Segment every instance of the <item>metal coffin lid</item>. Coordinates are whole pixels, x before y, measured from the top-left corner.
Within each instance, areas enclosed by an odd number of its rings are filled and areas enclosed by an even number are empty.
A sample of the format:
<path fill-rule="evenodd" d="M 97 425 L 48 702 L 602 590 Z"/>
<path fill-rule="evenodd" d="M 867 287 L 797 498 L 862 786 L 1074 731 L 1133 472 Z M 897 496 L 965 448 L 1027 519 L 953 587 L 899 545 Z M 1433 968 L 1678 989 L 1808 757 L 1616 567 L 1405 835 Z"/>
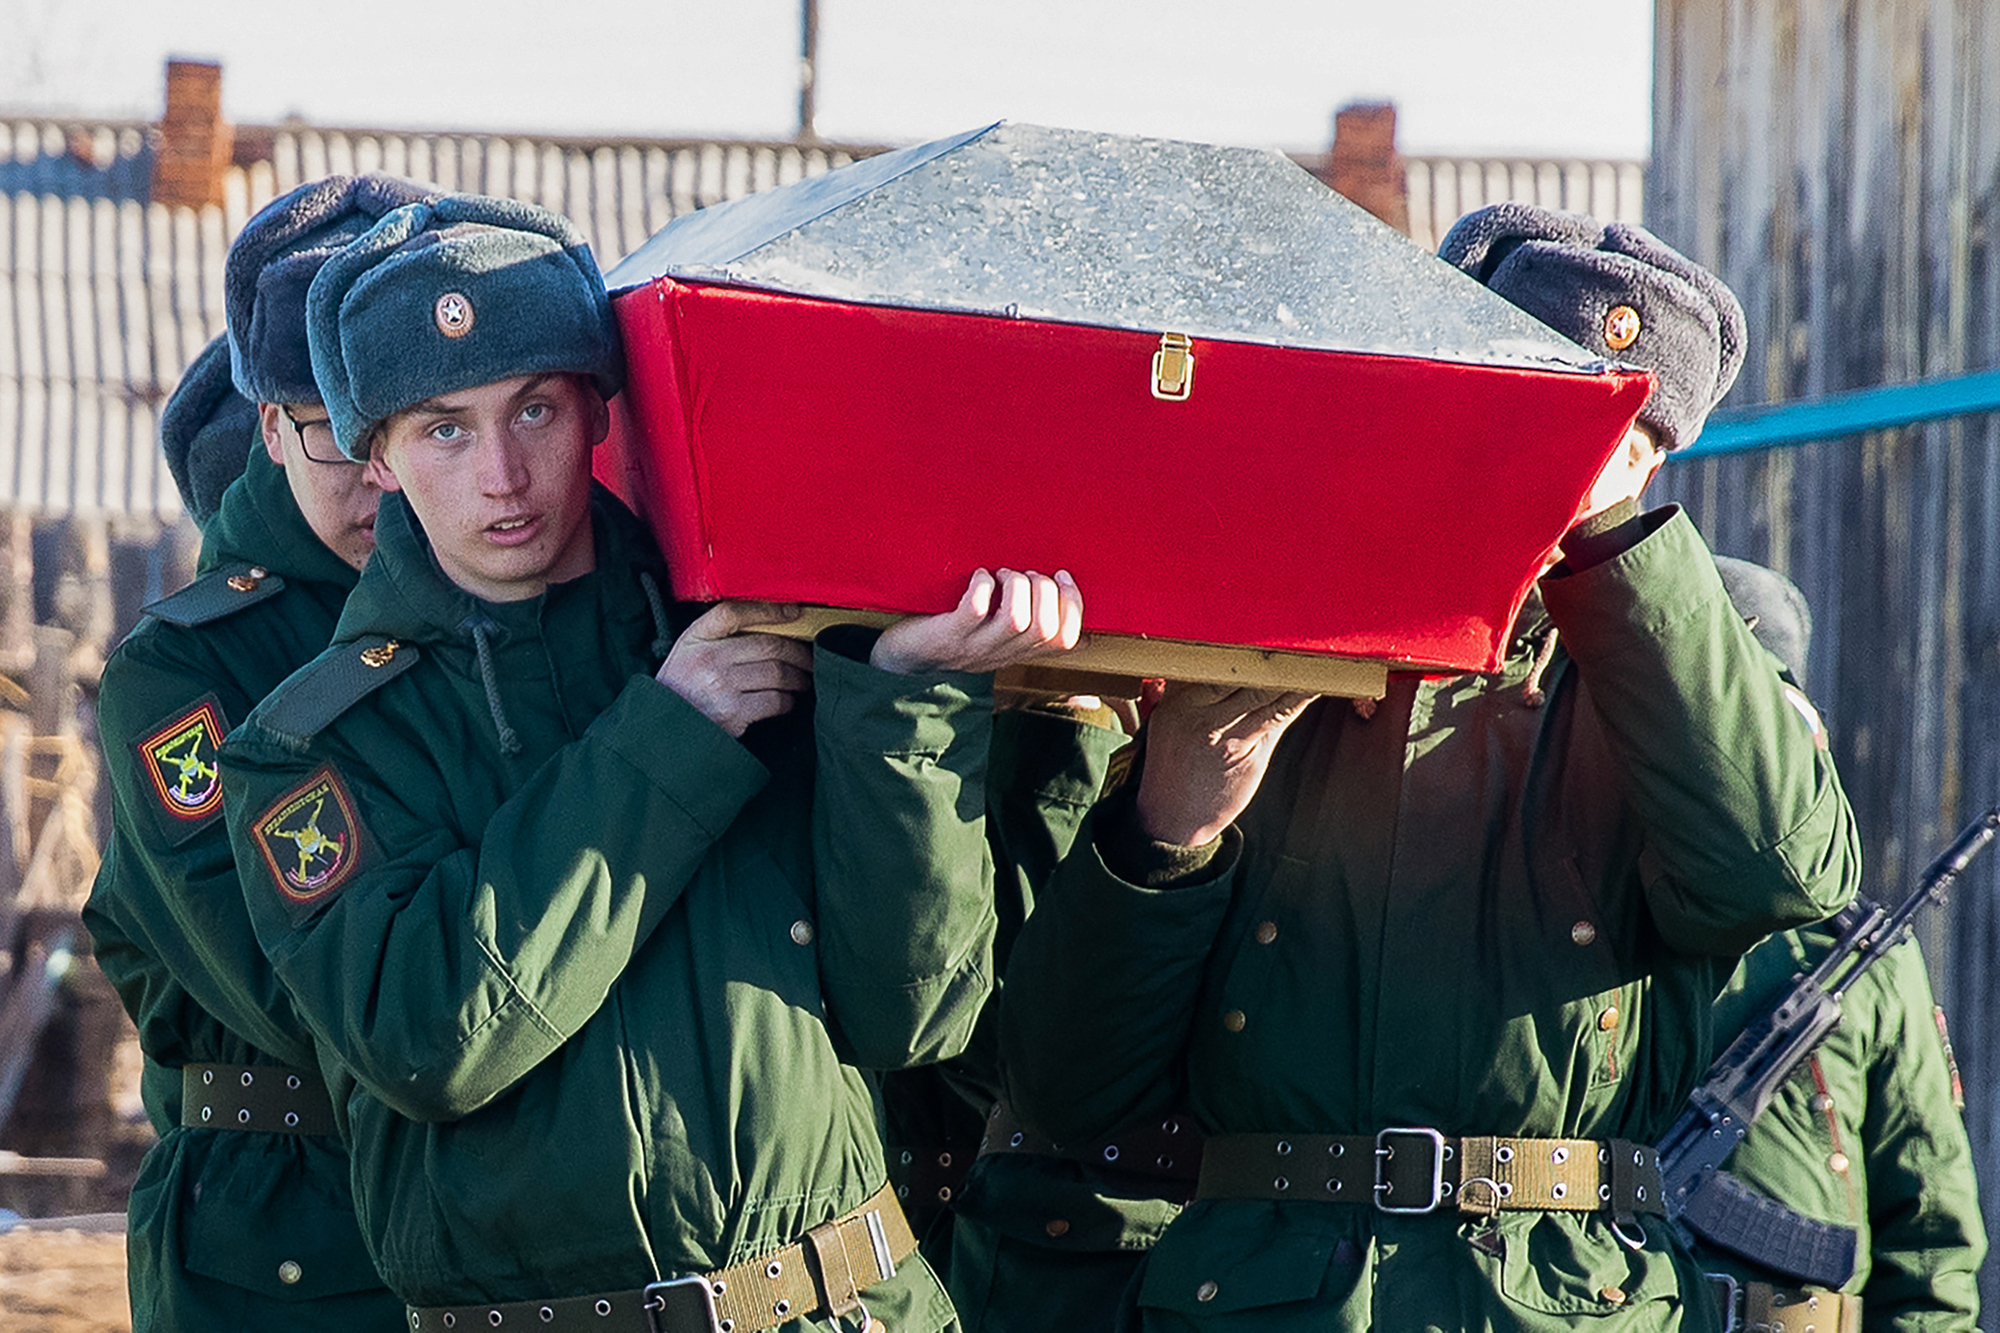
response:
<path fill-rule="evenodd" d="M 985 314 L 1329 350 L 1595 373 L 1606 365 L 1336 194 L 1277 152 L 1002 123 L 854 163 L 823 175 L 688 214 L 670 223 L 606 275 L 614 294 L 663 276 L 864 303 Z"/>
<path fill-rule="evenodd" d="M 675 221 L 609 275 L 632 372 L 598 473 L 652 522 L 681 598 L 760 598 L 893 612 L 948 610 L 976 565 L 1075 572 L 1092 632 L 1332 655 L 1458 671 L 1497 667 L 1515 614 L 1590 483 L 1644 401 L 1650 378 L 1599 361 L 1341 199 L 1277 154 L 1003 125 L 883 157 Z M 1195 369 L 1185 402 L 1154 396 L 1151 364 L 1167 331 L 1192 336 Z"/>

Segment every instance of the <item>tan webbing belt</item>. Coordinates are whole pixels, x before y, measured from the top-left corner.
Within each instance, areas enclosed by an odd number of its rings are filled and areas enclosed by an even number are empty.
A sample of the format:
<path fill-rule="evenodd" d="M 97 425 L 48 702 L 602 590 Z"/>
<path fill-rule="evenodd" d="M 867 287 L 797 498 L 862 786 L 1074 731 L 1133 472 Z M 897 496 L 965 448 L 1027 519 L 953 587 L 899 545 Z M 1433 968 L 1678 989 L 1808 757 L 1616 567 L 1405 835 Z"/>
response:
<path fill-rule="evenodd" d="M 1723 1333 L 1858 1333 L 1861 1328 L 1862 1298 L 1819 1288 L 1787 1288 L 1760 1281 L 1738 1282 L 1726 1273 L 1705 1273 L 1722 1316 Z"/>
<path fill-rule="evenodd" d="M 861 1311 L 865 1289 L 895 1274 L 896 1265 L 916 1249 L 916 1241 L 887 1184 L 856 1209 L 810 1230 L 805 1237 L 776 1251 L 713 1273 L 673 1279 L 618 1293 L 560 1299 L 465 1306 L 408 1308 L 412 1333 L 472 1333 L 493 1328 L 536 1330 L 540 1333 L 755 1333 L 797 1318 L 841 1317 Z"/>
<path fill-rule="evenodd" d="M 1315 1200 L 1367 1204 L 1391 1213 L 1427 1213 L 1445 1207 L 1464 1214 L 1489 1215 L 1501 1210 L 1608 1211 L 1619 1217 L 1663 1211 L 1657 1154 L 1651 1146 L 1628 1141 L 1472 1136 L 1451 1139 L 1430 1128 L 1388 1128 L 1373 1136 L 1293 1135 L 1225 1135 L 1205 1141 L 1196 1198 Z"/>
<path fill-rule="evenodd" d="M 336 1132 L 329 1091 L 318 1073 L 271 1065 L 191 1064 L 183 1067 L 181 1121 L 182 1127 L 254 1132 L 331 1135 Z"/>

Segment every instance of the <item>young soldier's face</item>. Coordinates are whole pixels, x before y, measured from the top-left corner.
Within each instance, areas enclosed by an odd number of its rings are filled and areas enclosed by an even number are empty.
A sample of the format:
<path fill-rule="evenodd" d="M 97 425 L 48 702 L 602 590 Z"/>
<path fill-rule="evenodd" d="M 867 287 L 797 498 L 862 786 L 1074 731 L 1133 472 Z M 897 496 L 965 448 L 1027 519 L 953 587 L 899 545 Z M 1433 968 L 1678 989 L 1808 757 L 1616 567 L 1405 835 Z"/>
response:
<path fill-rule="evenodd" d="M 309 527 L 326 547 L 352 568 L 360 569 L 373 551 L 375 515 L 381 491 L 364 466 L 347 460 L 337 447 L 325 407 L 317 404 L 283 405 L 263 402 L 259 406 L 260 426 L 268 457 L 285 471 L 288 485 Z"/>
<path fill-rule="evenodd" d="M 594 545 L 588 514 L 591 451 L 608 432 L 608 412 L 595 390 L 579 376 L 559 373 L 519 377 L 441 395 L 391 417 L 376 436 L 367 467 L 381 489 L 402 492 L 424 528 L 441 568 L 459 587 L 485 601 L 521 601 L 593 569 Z"/>

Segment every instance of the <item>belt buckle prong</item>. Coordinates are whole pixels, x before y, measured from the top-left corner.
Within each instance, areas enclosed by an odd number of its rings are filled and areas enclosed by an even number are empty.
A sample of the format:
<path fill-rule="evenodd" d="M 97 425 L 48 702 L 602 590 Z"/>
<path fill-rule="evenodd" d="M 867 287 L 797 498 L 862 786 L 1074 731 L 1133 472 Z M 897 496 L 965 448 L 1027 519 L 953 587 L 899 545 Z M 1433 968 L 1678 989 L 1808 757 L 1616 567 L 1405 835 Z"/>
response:
<path fill-rule="evenodd" d="M 718 1319 L 713 1291 L 707 1277 L 697 1274 L 652 1283 L 645 1287 L 643 1305 L 654 1333 L 731 1333 Z"/>
<path fill-rule="evenodd" d="M 1426 1214 L 1439 1208 L 1443 1195 L 1444 1137 L 1437 1129 L 1426 1127 L 1391 1127 L 1377 1133 L 1374 1161 L 1373 1204 L 1379 1211 L 1395 1214 Z M 1395 1145 L 1389 1141 L 1396 1136 L 1415 1139 L 1429 1143 L 1431 1150 L 1429 1197 L 1421 1204 L 1398 1206 L 1385 1201 L 1391 1190 L 1391 1183 L 1386 1177 L 1385 1165 L 1395 1156 Z"/>

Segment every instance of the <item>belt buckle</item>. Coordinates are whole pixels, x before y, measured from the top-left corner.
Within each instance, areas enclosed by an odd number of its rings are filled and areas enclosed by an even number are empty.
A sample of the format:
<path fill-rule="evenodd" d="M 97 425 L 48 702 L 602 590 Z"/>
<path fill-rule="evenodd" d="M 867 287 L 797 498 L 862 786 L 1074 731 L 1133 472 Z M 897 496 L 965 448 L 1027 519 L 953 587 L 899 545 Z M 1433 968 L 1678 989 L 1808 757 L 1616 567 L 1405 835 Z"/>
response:
<path fill-rule="evenodd" d="M 713 1291 L 708 1277 L 697 1274 L 651 1283 L 643 1291 L 643 1307 L 654 1333 L 726 1333 L 717 1316 Z"/>
<path fill-rule="evenodd" d="M 1734 1277 L 1729 1274 L 1720 1272 L 1704 1272 L 1702 1276 L 1710 1286 L 1711 1294 L 1721 1315 L 1721 1333 L 1735 1333 L 1742 1325 L 1742 1302 L 1740 1286 Z"/>
<path fill-rule="evenodd" d="M 1444 1136 L 1432 1127 L 1392 1127 L 1378 1131 L 1374 1153 L 1373 1205 L 1380 1211 L 1393 1214 L 1426 1214 L 1438 1209 L 1443 1197 Z M 1385 1201 L 1392 1191 L 1392 1184 L 1386 1177 L 1385 1165 L 1395 1156 L 1396 1149 L 1391 1139 L 1397 1137 L 1416 1140 L 1430 1144 L 1431 1153 L 1429 1198 L 1417 1205 L 1393 1205 Z"/>

